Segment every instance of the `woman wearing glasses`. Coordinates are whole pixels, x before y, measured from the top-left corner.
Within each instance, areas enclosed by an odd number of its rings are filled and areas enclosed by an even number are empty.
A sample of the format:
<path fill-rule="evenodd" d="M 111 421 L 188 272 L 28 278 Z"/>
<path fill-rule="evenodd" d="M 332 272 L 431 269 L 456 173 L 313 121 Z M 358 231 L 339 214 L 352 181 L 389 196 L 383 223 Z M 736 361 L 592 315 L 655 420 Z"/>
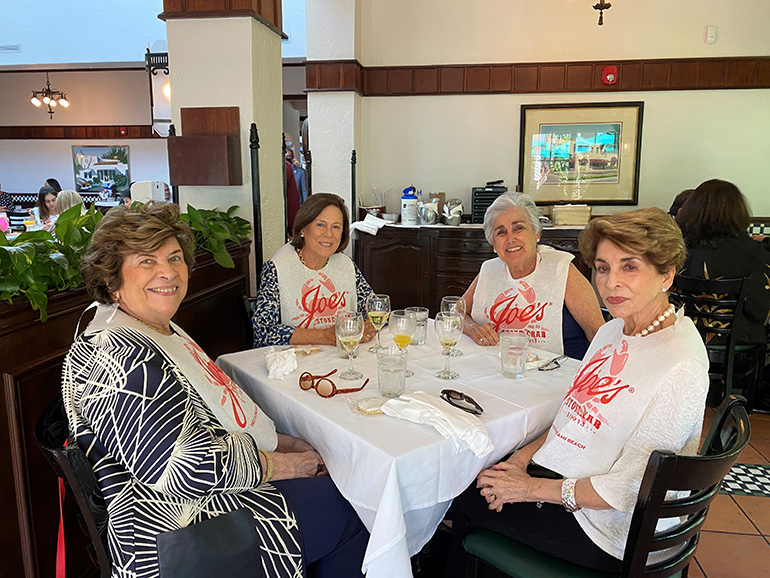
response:
<path fill-rule="evenodd" d="M 484 262 L 479 273 L 464 295 L 467 311 L 462 330 L 479 345 L 497 345 L 499 341 L 498 330 L 513 329 L 526 331 L 535 346 L 555 354 L 564 354 L 579 359 L 584 355 L 590 341 L 598 329 L 604 322 L 595 293 L 589 282 L 571 262 L 573 258 L 571 254 L 539 244 L 541 227 L 535 203 L 528 195 L 513 192 L 500 195 L 487 209 L 484 219 L 484 230 L 487 241 L 494 247 L 497 258 Z"/>
<path fill-rule="evenodd" d="M 174 554 L 160 545 L 170 531 L 182 532 L 180 543 L 190 534 L 202 531 L 199 523 L 217 517 L 220 524 L 236 524 L 236 515 L 247 515 L 245 545 L 237 557 L 256 555 L 265 575 L 292 578 L 303 575 L 305 564 L 310 576 L 359 576 L 368 534 L 355 513 L 325 474 L 323 460 L 307 442 L 277 433 L 271 419 L 171 320 L 186 294 L 190 269 L 194 262 L 192 232 L 180 218 L 177 205 L 152 202 L 139 207 L 115 207 L 99 222 L 81 268 L 85 286 L 98 305 L 94 319 L 72 346 L 64 364 L 63 397 L 70 428 L 70 441 L 86 452 L 109 512 L 109 550 L 115 576 L 158 576 L 167 554 Z M 220 576 L 234 575 L 219 552 L 199 552 L 203 560 L 217 564 Z M 255 551 L 249 529 L 255 529 L 260 546 Z"/>
<path fill-rule="evenodd" d="M 601 327 L 592 342 L 552 425 L 541 437 L 513 453 L 509 459 L 481 472 L 476 482 L 453 503 L 453 546 L 446 576 L 462 576 L 462 540 L 471 528 L 484 528 L 499 532 L 553 556 L 600 571 L 619 572 L 631 519 L 641 481 L 650 453 L 656 449 L 694 455 L 698 449 L 708 383 L 708 360 L 705 348 L 693 323 L 669 304 L 667 292 L 685 259 L 685 248 L 681 233 L 672 218 L 660 209 L 647 209 L 593 219 L 579 238 L 581 254 L 595 267 L 597 288 L 614 319 Z"/>
<path fill-rule="evenodd" d="M 295 217 L 291 241 L 279 249 L 262 267 L 260 287 L 253 322 L 255 348 L 269 345 L 336 344 L 335 323 L 337 311 L 350 310 L 361 312 L 366 316 L 365 304 L 367 297 L 374 292 L 351 259 L 342 253 L 349 241 L 349 223 L 347 206 L 339 196 L 328 193 L 314 193 L 304 202 Z M 376 333 L 372 324 L 366 320 L 362 342 L 370 341 Z"/>

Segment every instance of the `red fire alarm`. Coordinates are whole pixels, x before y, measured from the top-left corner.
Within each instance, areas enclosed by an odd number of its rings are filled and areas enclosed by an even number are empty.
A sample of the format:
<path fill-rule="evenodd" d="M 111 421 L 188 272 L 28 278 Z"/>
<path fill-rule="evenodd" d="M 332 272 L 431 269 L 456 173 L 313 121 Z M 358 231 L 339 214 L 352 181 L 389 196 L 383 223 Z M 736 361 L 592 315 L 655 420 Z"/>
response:
<path fill-rule="evenodd" d="M 126 127 L 121 126 L 120 128 L 119 126 L 119 135 L 122 137 L 124 137 L 128 135 L 128 128 Z"/>
<path fill-rule="evenodd" d="M 617 83 L 618 75 L 618 67 L 613 65 L 614 66 L 604 66 L 602 69 L 602 76 L 601 83 L 607 85 L 613 85 Z"/>

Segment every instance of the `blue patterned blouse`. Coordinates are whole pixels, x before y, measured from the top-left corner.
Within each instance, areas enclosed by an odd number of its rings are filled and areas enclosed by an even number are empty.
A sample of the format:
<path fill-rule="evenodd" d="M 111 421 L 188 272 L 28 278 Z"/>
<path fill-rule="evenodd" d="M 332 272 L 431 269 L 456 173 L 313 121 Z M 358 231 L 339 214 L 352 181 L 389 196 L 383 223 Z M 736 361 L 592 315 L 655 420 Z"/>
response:
<path fill-rule="evenodd" d="M 280 297 L 276 267 L 272 261 L 268 261 L 263 264 L 261 275 L 260 287 L 257 298 L 256 310 L 252 320 L 254 331 L 254 347 L 257 348 L 271 345 L 288 345 L 296 327 L 281 324 Z M 372 289 L 361 273 L 354 263 L 356 281 L 357 311 L 366 314 L 365 306 L 368 296 L 374 293 Z"/>

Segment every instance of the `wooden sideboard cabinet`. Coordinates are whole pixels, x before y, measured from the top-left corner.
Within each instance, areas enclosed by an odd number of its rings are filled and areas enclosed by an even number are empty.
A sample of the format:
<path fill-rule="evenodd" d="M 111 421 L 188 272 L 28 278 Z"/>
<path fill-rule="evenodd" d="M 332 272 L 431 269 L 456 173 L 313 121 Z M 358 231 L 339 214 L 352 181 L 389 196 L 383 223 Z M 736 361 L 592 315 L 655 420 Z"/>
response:
<path fill-rule="evenodd" d="M 444 295 L 462 295 L 474 279 L 484 261 L 496 257 L 485 237 L 481 225 L 454 227 L 441 226 L 415 227 L 385 226 L 376 235 L 360 234 L 354 245 L 354 259 L 364 276 L 376 292 L 390 294 L 392 310 L 411 306 L 424 306 L 429 308 L 431 316 L 435 316 Z M 540 242 L 577 255 L 573 263 L 590 280 L 591 271 L 578 252 L 578 238 L 581 228 L 551 228 L 543 230 Z"/>

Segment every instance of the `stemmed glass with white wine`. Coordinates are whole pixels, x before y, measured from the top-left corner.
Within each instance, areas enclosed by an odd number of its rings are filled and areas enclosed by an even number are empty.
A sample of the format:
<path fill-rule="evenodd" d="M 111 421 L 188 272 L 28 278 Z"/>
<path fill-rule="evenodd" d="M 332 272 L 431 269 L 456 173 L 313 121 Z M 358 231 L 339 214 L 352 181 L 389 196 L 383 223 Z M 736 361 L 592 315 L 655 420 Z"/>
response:
<path fill-rule="evenodd" d="M 459 296 L 446 296 L 442 298 L 440 306 L 440 312 L 458 315 L 462 320 L 465 316 L 466 312 L 466 305 L 464 299 Z M 463 352 L 453 347 L 444 355 L 450 355 L 453 357 L 458 357 L 463 355 Z M 462 331 L 462 322 L 461 324 L 461 333 Z"/>
<path fill-rule="evenodd" d="M 391 312 L 389 325 L 390 333 L 396 345 L 403 349 L 407 349 L 407 347 L 416 333 L 417 325 L 416 315 L 412 312 L 404 310 L 396 310 Z M 410 377 L 414 375 L 413 371 L 406 369 L 406 377 Z"/>
<path fill-rule="evenodd" d="M 440 379 L 453 380 L 459 377 L 458 373 L 451 371 L 450 366 L 451 355 L 449 353 L 451 349 L 457 342 L 462 334 L 462 319 L 458 314 L 444 313 L 438 313 L 435 319 L 434 326 L 436 335 L 443 349 L 443 353 L 445 357 L 445 366 L 443 370 L 434 374 Z"/>
<path fill-rule="evenodd" d="M 339 315 L 336 320 L 335 327 L 336 337 L 348 353 L 349 366 L 347 370 L 339 375 L 339 379 L 352 380 L 357 380 L 363 377 L 363 374 L 353 369 L 353 352 L 362 339 L 364 328 L 364 319 L 361 313 L 346 312 L 344 315 Z"/>
<path fill-rule="evenodd" d="M 377 339 L 377 344 L 369 348 L 369 352 L 376 352 L 382 349 L 380 341 L 380 331 L 387 321 L 390 311 L 390 297 L 385 294 L 371 294 L 366 301 L 366 310 L 369 319 L 376 331 Z"/>

